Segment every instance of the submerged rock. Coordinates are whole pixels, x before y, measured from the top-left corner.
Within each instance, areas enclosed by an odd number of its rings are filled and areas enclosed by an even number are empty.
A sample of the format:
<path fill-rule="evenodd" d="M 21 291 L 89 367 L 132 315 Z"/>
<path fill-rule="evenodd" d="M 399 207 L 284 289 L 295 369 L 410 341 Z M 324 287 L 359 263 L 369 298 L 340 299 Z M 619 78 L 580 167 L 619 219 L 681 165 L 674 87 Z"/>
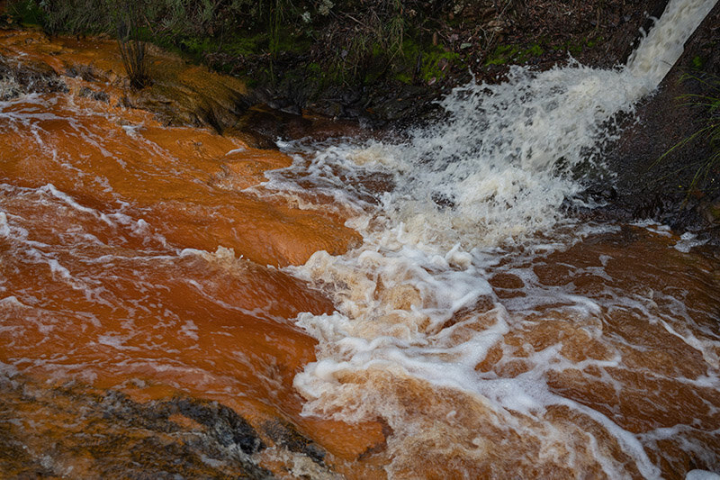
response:
<path fill-rule="evenodd" d="M 294 426 L 286 422 L 278 421 L 271 421 L 266 423 L 263 427 L 265 431 L 275 443 L 292 452 L 303 454 L 315 462 L 322 465 L 325 457 L 326 453 L 319 445 L 300 434 Z"/>
<path fill-rule="evenodd" d="M 68 92 L 66 85 L 52 67 L 43 62 L 30 59 L 22 59 L 22 60 L 7 58 L 0 55 L 0 101 L 15 98 L 21 94 L 30 93 L 45 93 Z"/>
<path fill-rule="evenodd" d="M 0 403 L 0 471 L 12 478 L 32 478 L 50 476 L 69 478 L 244 478 L 263 479 L 274 478 L 271 473 L 257 464 L 258 460 L 251 457 L 263 444 L 254 430 L 246 421 L 226 407 L 215 403 L 189 398 L 180 397 L 169 400 L 140 403 L 117 391 L 104 391 L 80 385 L 69 385 L 51 388 L 17 376 L 10 378 L 3 375 L 0 379 L 0 391 L 3 399 Z M 23 422 L 33 422 L 35 429 L 22 428 Z M 196 423 L 187 420 L 201 420 Z"/>
<path fill-rule="evenodd" d="M 0 472 L 12 478 L 60 477 L 65 478 L 120 478 L 143 479 L 147 478 L 190 479 L 234 478 L 270 479 L 276 476 L 261 464 L 269 460 L 294 458 L 293 462 L 303 471 L 314 472 L 316 478 L 335 478 L 331 468 L 323 462 L 326 452 L 317 444 L 302 434 L 296 426 L 281 418 L 265 421 L 261 434 L 244 418 L 228 407 L 217 402 L 179 395 L 165 400 L 157 400 L 141 403 L 118 391 L 98 389 L 73 382 L 62 386 L 49 386 L 17 374 L 10 376 L 3 374 L 0 380 Z M 258 455 L 271 446 L 273 451 L 269 456 Z M 29 421 L 34 428 L 22 428 Z"/>

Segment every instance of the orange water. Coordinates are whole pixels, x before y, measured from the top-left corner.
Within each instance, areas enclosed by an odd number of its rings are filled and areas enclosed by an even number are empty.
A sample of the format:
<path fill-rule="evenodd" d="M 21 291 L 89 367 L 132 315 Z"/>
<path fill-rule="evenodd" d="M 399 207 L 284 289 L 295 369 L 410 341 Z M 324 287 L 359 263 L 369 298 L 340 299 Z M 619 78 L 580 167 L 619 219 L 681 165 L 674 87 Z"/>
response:
<path fill-rule="evenodd" d="M 205 129 L 163 127 L 147 112 L 117 107 L 118 82 L 97 83 L 64 77 L 71 93 L 31 95 L 4 105 L 0 117 L 0 222 L 7 231 L 0 236 L 0 345 L 0 362 L 16 367 L 22 374 L 61 383 L 73 379 L 101 387 L 121 388 L 141 400 L 161 398 L 179 391 L 222 401 L 259 425 L 264 418 L 285 417 L 339 458 L 353 458 L 384 439 L 377 424 L 354 426 L 298 416 L 302 401 L 292 388 L 293 377 L 314 355 L 315 342 L 289 321 L 301 311 L 331 312 L 331 302 L 275 267 L 303 262 L 319 248 L 338 253 L 357 240 L 357 234 L 342 225 L 342 219 L 294 208 L 281 201 L 268 202 L 242 190 L 264 180 L 262 171 L 289 165 L 292 159 L 274 150 L 254 150 L 238 139 L 223 137 Z M 117 68 L 114 42 L 64 41 L 62 46 L 41 42 L 36 59 L 48 54 L 53 66 L 92 63 L 97 68 Z M 83 86 L 110 93 L 108 104 L 76 95 Z M 17 52 L 18 37 L 3 31 L 7 48 Z M 43 37 L 20 34 L 19 39 L 31 38 L 27 45 L 37 46 Z M 193 67 L 184 75 L 204 76 L 208 73 Z"/>
<path fill-rule="evenodd" d="M 118 106 L 122 91 L 122 74 L 112 42 L 67 40 L 51 44 L 38 35 L 4 33 L 2 49 L 16 55 L 21 51 L 62 71 L 67 65 L 90 64 L 107 75 L 100 83 L 65 77 L 70 93 L 29 95 L 1 105 L 0 128 L 0 360 L 6 376 L 26 379 L 58 402 L 57 410 L 25 402 L 3 417 L 36 429 L 40 438 L 59 440 L 83 422 L 82 408 L 71 415 L 51 389 L 72 382 L 85 388 L 121 390 L 140 402 L 166 399 L 179 393 L 217 401 L 234 409 L 257 428 L 270 419 L 282 419 L 329 452 L 325 465 L 350 478 L 383 478 L 388 470 L 398 478 L 537 478 L 604 477 L 593 449 L 607 453 L 632 477 L 641 476 L 631 457 L 600 422 L 562 406 L 551 406 L 539 417 L 512 416 L 520 427 L 508 430 L 486 404 L 472 396 L 387 370 L 349 374 L 342 382 L 387 398 L 395 413 L 351 424 L 325 417 L 300 415 L 304 400 L 293 387 L 294 377 L 316 358 L 316 341 L 293 323 L 299 312 L 331 313 L 335 307 L 325 295 L 277 267 L 302 264 L 318 249 L 339 255 L 361 240 L 332 208 L 303 210 L 275 196 L 257 196 L 253 189 L 264 180 L 263 171 L 290 165 L 291 159 L 278 151 L 253 149 L 239 139 L 196 128 L 162 126 L 150 113 Z M 627 225 L 618 232 L 592 236 L 567 250 L 496 265 L 489 275 L 494 294 L 517 321 L 474 370 L 509 380 L 533 369 L 539 352 L 556 345 L 569 367 L 549 370 L 546 381 L 553 393 L 591 408 L 633 435 L 676 428 L 674 435 L 644 441 L 645 452 L 666 478 L 680 478 L 692 468 L 715 468 L 720 454 L 720 398 L 717 387 L 720 329 L 720 258 L 709 248 L 686 255 L 672 248 L 678 237 Z M 575 314 L 561 301 L 540 303 L 531 314 L 520 313 L 523 298 L 555 287 L 598 301 L 602 310 L 594 318 Z M 454 328 L 448 341 L 458 344 L 493 324 L 493 300 L 453 317 L 442 329 Z M 413 310 L 413 288 L 387 293 L 380 284 L 375 298 L 395 302 L 398 310 Z M 573 451 L 548 450 L 539 432 L 566 438 Z M 80 448 L 69 461 L 92 479 L 92 460 Z M 261 460 L 276 474 L 291 476 L 281 455 Z M 82 87 L 107 91 L 109 103 L 79 96 Z M 199 83 L 208 73 L 191 66 L 182 74 Z M 86 417 L 87 428 L 116 428 Z M 536 278 L 531 286 L 518 275 L 531 270 Z M 638 302 L 614 301 L 619 292 Z M 519 436 L 523 427 L 534 434 Z"/>

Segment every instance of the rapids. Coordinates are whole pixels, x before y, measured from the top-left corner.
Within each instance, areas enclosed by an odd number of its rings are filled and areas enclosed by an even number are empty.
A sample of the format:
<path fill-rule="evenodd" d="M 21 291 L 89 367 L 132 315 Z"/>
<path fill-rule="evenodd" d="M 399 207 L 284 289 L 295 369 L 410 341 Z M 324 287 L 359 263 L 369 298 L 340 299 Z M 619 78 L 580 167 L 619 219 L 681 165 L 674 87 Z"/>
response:
<path fill-rule="evenodd" d="M 585 174 L 612 176 L 602 165 L 602 146 L 615 140 L 614 117 L 633 113 L 635 103 L 654 90 L 682 51 L 682 45 L 716 1 L 674 0 L 625 67 L 603 72 L 576 64 L 540 73 L 516 68 L 505 85 L 466 85 L 443 100 L 447 120 L 414 132 L 403 142 L 337 140 L 280 143 L 281 151 L 255 150 L 240 139 L 197 128 L 164 126 L 148 113 L 123 107 L 119 76 L 107 74 L 104 82 L 63 76 L 66 93 L 23 93 L 0 102 L 0 444 L 0 473 L 9 477 L 44 474 L 70 478 L 121 477 L 140 462 L 146 474 L 160 478 L 235 475 L 325 478 L 681 478 L 693 470 L 720 471 L 720 253 L 687 234 L 680 236 L 650 219 L 630 225 L 589 222 L 572 214 L 576 207 L 593 208 L 578 196 Z M 120 71 L 112 42 L 65 41 L 62 49 L 31 33 L 3 32 L 0 50 L 20 62 L 43 61 L 57 69 L 90 62 L 103 71 Z M 214 401 L 240 415 L 259 439 L 242 454 L 203 448 L 195 432 L 218 436 L 219 426 L 202 430 L 208 414 L 194 415 L 189 402 Z M 155 428 L 161 445 L 178 444 L 184 455 L 155 459 L 140 440 Z M 79 94 L 87 88 L 106 92 L 108 102 Z M 233 470 L 232 458 L 261 469 Z M 95 443 L 112 438 L 104 451 Z M 198 463 L 181 468 L 193 454 Z"/>

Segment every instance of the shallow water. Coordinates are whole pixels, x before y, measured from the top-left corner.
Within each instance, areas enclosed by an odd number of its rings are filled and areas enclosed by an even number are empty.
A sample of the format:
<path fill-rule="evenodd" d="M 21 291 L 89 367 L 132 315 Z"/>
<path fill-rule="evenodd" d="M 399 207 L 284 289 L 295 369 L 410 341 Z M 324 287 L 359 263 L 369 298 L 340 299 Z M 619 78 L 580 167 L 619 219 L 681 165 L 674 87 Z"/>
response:
<path fill-rule="evenodd" d="M 598 71 L 576 65 L 540 74 L 516 69 L 507 85 L 465 85 L 444 100 L 448 121 L 413 133 L 404 144 L 346 140 L 286 143 L 277 151 L 251 149 L 242 141 L 200 129 L 164 127 L 147 113 L 118 106 L 120 90 L 110 74 L 106 83 L 66 78 L 68 94 L 28 94 L 0 103 L 0 417 L 4 441 L 0 469 L 7 477 L 28 474 L 78 478 L 123 477 L 141 456 L 144 474 L 192 477 L 234 475 L 334 478 L 681 478 L 692 469 L 720 470 L 720 258 L 716 249 L 648 220 L 634 224 L 602 224 L 568 214 L 572 206 L 592 207 L 574 195 L 583 188 L 579 172 L 591 165 L 610 180 L 597 147 L 614 139 L 606 128 L 618 112 L 632 113 L 634 104 L 665 75 L 641 66 L 645 57 L 640 52 L 625 69 Z M 5 48 L 60 65 L 98 57 L 111 70 L 112 44 L 69 41 L 62 46 L 4 36 Z M 268 448 L 227 453 L 218 428 L 201 423 L 221 411 L 224 404 L 245 419 Z M 78 95 L 87 86 L 109 92 L 108 103 Z M 673 2 L 676 9 L 713 7 L 707 2 Z M 158 445 L 174 445 L 166 455 L 152 456 Z M 651 57 L 658 42 L 650 37 L 644 44 Z M 223 448 L 207 447 L 206 438 L 219 438 Z M 671 25 L 685 25 L 682 14 Z M 246 470 L 248 463 L 267 470 Z"/>

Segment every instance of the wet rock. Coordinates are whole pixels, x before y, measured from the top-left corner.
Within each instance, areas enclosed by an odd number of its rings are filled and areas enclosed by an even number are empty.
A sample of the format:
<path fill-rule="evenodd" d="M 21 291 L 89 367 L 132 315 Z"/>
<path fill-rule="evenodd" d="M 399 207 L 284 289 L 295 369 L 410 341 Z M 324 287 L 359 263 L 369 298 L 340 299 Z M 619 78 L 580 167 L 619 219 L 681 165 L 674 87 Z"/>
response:
<path fill-rule="evenodd" d="M 52 67 L 43 62 L 25 59 L 21 61 L 0 56 L 0 97 L 5 100 L 16 97 L 21 94 L 26 93 L 46 93 L 67 92 L 68 90 L 65 84 L 60 78 Z"/>
<path fill-rule="evenodd" d="M 368 134 L 362 131 L 357 122 L 351 120 L 333 119 L 312 114 L 298 115 L 276 110 L 267 105 L 256 105 L 246 110 L 233 127 L 225 129 L 223 134 L 239 137 L 245 141 L 251 146 L 258 148 L 276 148 L 276 140 L 289 140 L 305 138 L 311 138 L 321 141 L 331 137 L 350 136 L 361 137 Z"/>
<path fill-rule="evenodd" d="M 420 105 L 424 103 L 425 88 L 418 86 L 409 86 L 398 92 L 397 98 L 391 98 L 374 108 L 374 114 L 386 121 L 396 121 L 407 116 L 416 111 Z"/>
<path fill-rule="evenodd" d="M 251 455 L 259 451 L 262 444 L 250 425 L 232 410 L 214 402 L 180 397 L 169 400 L 138 403 L 119 392 L 98 390 L 77 384 L 54 388 L 17 376 L 11 380 L 3 374 L 0 381 L 0 478 L 57 478 L 198 479 L 237 478 L 270 479 L 274 476 L 267 470 L 257 465 Z M 198 421 L 194 426 L 175 422 L 173 415 L 186 415 Z M 26 421 L 32 424 L 32 429 L 22 428 Z"/>
<path fill-rule="evenodd" d="M 279 139 L 295 139 L 304 137 L 311 132 L 312 125 L 312 121 L 301 116 L 287 113 L 271 108 L 273 107 L 260 105 L 247 110 L 243 116 L 239 118 L 234 126 L 235 129 L 243 131 L 250 131 L 266 142 L 271 142 L 272 144 Z"/>
<path fill-rule="evenodd" d="M 101 74 L 95 69 L 90 66 L 86 65 L 69 65 L 66 69 L 64 74 L 69 77 L 72 78 L 80 77 L 83 80 L 87 82 L 95 82 L 99 80 L 107 81 L 107 76 Z"/>
<path fill-rule="evenodd" d="M 100 101 L 105 103 L 109 103 L 110 99 L 109 95 L 103 91 L 95 91 L 88 87 L 83 87 L 78 91 L 78 96 L 85 98 L 92 98 L 93 100 Z"/>
<path fill-rule="evenodd" d="M 193 126 L 198 127 L 209 126 L 219 133 L 223 132 L 226 128 L 234 126 L 239 115 L 249 106 L 240 92 L 215 86 L 219 88 L 201 91 L 184 84 L 156 79 L 151 87 L 128 94 L 128 105 L 132 107 L 151 111 L 167 126 Z"/>
<path fill-rule="evenodd" d="M 276 421 L 266 422 L 263 428 L 269 437 L 277 444 L 287 449 L 292 452 L 304 454 L 318 464 L 323 464 L 326 453 L 323 449 L 311 440 L 302 435 L 290 424 L 286 422 Z"/>
<path fill-rule="evenodd" d="M 106 103 L 109 103 L 109 95 L 105 92 L 102 91 L 92 92 L 91 96 L 94 100 L 99 101 Z"/>
<path fill-rule="evenodd" d="M 178 412 L 209 428 L 221 444 L 226 447 L 236 445 L 245 453 L 249 455 L 260 452 L 265 446 L 251 425 L 231 409 L 216 402 L 209 402 L 188 398 L 180 398 L 172 401 L 167 405 L 171 408 L 176 408 Z"/>

